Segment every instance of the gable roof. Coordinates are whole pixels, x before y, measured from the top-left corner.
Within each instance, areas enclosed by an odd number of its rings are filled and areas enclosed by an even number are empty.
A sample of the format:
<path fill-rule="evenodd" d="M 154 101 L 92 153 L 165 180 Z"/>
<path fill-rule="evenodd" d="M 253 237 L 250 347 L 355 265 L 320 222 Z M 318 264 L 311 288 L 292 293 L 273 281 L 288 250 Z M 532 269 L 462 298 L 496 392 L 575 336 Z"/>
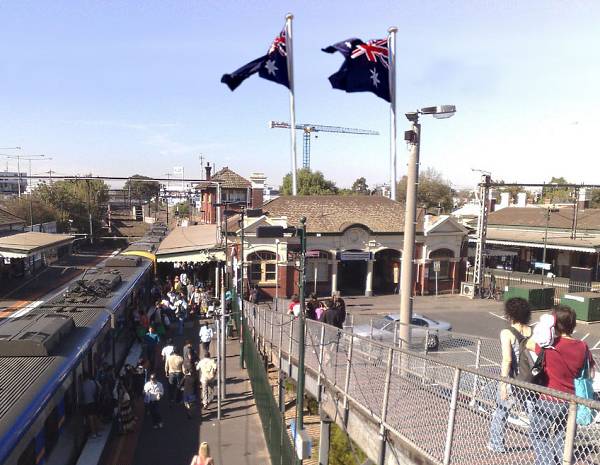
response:
<path fill-rule="evenodd" d="M 247 180 L 227 167 L 224 167 L 213 175 L 211 178 L 211 181 L 216 181 L 221 182 L 221 187 L 226 188 L 245 189 L 251 187 L 251 183 Z"/>
<path fill-rule="evenodd" d="M 26 224 L 25 220 L 22 219 L 18 217 L 7 211 L 0 208 L 0 226 Z"/>
<path fill-rule="evenodd" d="M 307 218 L 307 233 L 327 233 L 340 234 L 353 225 L 363 225 L 375 233 L 402 233 L 404 229 L 404 205 L 382 196 L 369 196 L 357 195 L 351 196 L 329 195 L 319 196 L 285 196 L 279 197 L 264 204 L 262 208 L 265 214 L 271 217 L 287 217 L 289 224 L 297 224 L 302 216 Z M 417 231 L 423 233 L 423 212 L 419 209 L 418 216 Z"/>
<path fill-rule="evenodd" d="M 491 213 L 488 218 L 488 226 L 511 226 L 535 228 L 545 228 L 547 219 L 547 208 L 543 207 L 527 207 L 523 208 L 515 207 L 510 207 Z M 551 211 L 548 224 L 549 228 L 570 230 L 573 222 L 574 208 L 561 208 L 556 211 Z M 600 209 L 586 209 L 578 213 L 577 218 L 577 228 L 581 230 L 596 230 L 600 231 Z"/>

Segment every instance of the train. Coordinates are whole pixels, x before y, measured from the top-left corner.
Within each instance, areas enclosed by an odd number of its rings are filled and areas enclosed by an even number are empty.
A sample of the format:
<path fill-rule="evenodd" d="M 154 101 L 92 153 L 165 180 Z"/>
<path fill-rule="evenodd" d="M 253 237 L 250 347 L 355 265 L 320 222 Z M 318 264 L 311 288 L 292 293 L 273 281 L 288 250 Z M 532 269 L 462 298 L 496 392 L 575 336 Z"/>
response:
<path fill-rule="evenodd" d="M 104 364 L 120 369 L 135 338 L 134 313 L 149 304 L 149 293 L 155 270 L 152 254 L 167 230 L 154 226 L 149 234 L 118 254 L 107 259 L 72 282 L 65 291 L 24 315 L 5 320 L 0 326 L 0 465 L 71 465 L 75 463 L 87 439 L 84 417 L 80 404 L 83 372 L 95 375 Z"/>

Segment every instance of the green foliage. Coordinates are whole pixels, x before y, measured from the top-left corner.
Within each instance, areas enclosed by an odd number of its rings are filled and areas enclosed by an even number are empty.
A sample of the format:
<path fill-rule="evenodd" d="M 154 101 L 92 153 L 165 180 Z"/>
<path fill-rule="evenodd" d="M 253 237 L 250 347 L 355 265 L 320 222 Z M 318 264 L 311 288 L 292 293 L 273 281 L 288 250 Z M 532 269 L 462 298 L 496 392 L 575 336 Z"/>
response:
<path fill-rule="evenodd" d="M 360 177 L 352 184 L 351 191 L 352 191 L 357 194 L 362 195 L 367 195 L 369 194 L 369 190 L 365 177 Z"/>
<path fill-rule="evenodd" d="M 27 225 L 55 221 L 59 221 L 59 216 L 58 211 L 51 206 L 32 197 L 28 196 L 27 197 L 17 198 L 17 197 L 6 199 L 1 203 L 0 207 L 6 210 L 16 216 L 26 221 Z"/>
<path fill-rule="evenodd" d="M 125 183 L 124 190 L 131 190 L 131 197 L 137 199 L 141 203 L 150 201 L 151 198 L 156 196 L 160 189 L 160 183 L 156 181 L 148 181 L 148 177 L 136 174 L 135 174 Z"/>
<path fill-rule="evenodd" d="M 89 228 L 89 214 L 92 215 L 93 228 L 95 232 L 99 232 L 104 214 L 102 206 L 108 199 L 108 186 L 103 180 L 62 180 L 50 184 L 42 182 L 32 193 L 33 199 L 50 207 L 56 212 L 57 220 L 64 226 L 72 219 L 72 227 L 81 232 L 87 232 Z"/>
<path fill-rule="evenodd" d="M 330 448 L 329 465 L 358 465 L 363 463 L 367 458 L 363 451 L 353 442 L 351 448 L 351 441 L 344 432 L 344 431 L 336 425 L 338 424 L 332 423 L 330 433 Z"/>
<path fill-rule="evenodd" d="M 590 206 L 593 208 L 600 208 L 600 189 L 593 189 L 591 192 L 591 197 Z"/>
<path fill-rule="evenodd" d="M 570 202 L 572 199 L 572 189 L 568 188 L 544 187 L 542 190 L 542 194 L 540 200 L 543 203 L 559 203 Z M 565 184 L 569 182 L 563 177 L 552 177 L 549 184 Z"/>
<path fill-rule="evenodd" d="M 180 218 L 189 216 L 190 210 L 189 206 L 189 202 L 185 201 L 183 201 L 178 203 L 173 207 L 174 212 L 178 212 L 178 215 Z"/>
<path fill-rule="evenodd" d="M 339 190 L 336 186 L 334 182 L 326 179 L 325 178 L 322 172 L 318 171 L 313 172 L 307 168 L 299 169 L 297 175 L 298 193 L 300 195 L 318 195 L 337 194 Z M 292 195 L 292 177 L 290 172 L 284 176 L 280 190 L 282 195 Z"/>
<path fill-rule="evenodd" d="M 437 211 L 438 206 L 441 210 L 440 213 L 449 213 L 453 207 L 453 199 L 454 191 L 449 182 L 442 177 L 441 173 L 433 168 L 428 168 L 419 174 L 419 183 L 417 195 L 417 207 L 420 207 Z M 397 185 L 397 201 L 404 203 L 406 199 L 407 176 L 403 176 Z"/>
<path fill-rule="evenodd" d="M 507 187 L 503 187 L 499 188 L 499 192 L 505 192 L 509 193 L 509 203 L 514 203 L 517 199 L 517 194 L 523 192 L 525 192 L 525 189 L 521 186 L 509 186 Z M 501 180 L 500 179 L 499 183 L 503 183 L 505 181 Z"/>

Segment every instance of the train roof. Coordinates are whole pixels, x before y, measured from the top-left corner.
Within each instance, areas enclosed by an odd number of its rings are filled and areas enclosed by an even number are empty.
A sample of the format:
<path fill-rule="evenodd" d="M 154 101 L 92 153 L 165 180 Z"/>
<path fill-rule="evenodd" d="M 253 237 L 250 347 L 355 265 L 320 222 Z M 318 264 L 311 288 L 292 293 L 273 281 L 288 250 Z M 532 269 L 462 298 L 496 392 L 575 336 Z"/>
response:
<path fill-rule="evenodd" d="M 146 271 L 152 267 L 151 261 L 138 258 L 117 256 L 86 272 L 82 277 L 73 281 L 66 292 L 50 300 L 23 316 L 5 320 L 0 326 L 0 404 L 0 461 L 2 463 L 54 395 L 59 386 L 64 382 L 105 326 L 126 307 L 128 295 Z M 63 332 L 58 344 L 44 344 L 36 335 L 41 327 L 52 327 L 54 331 Z M 4 346 L 8 347 L 18 334 L 33 333 L 32 339 L 28 344 L 14 345 L 10 357 Z M 57 325 L 56 321 L 64 322 Z"/>

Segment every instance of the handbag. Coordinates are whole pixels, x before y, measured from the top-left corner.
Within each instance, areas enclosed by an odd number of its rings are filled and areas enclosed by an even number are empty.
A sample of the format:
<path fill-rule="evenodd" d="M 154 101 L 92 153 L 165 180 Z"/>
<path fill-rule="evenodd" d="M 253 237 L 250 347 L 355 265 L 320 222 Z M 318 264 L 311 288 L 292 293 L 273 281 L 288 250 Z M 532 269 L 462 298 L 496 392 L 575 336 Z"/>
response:
<path fill-rule="evenodd" d="M 578 377 L 574 379 L 575 395 L 583 398 L 592 400 L 594 399 L 593 382 L 590 376 L 589 357 L 589 353 L 586 349 L 586 352 L 584 364 L 580 372 Z M 576 417 L 578 426 L 587 426 L 591 424 L 593 420 L 595 412 L 590 407 L 580 404 L 578 404 Z"/>

